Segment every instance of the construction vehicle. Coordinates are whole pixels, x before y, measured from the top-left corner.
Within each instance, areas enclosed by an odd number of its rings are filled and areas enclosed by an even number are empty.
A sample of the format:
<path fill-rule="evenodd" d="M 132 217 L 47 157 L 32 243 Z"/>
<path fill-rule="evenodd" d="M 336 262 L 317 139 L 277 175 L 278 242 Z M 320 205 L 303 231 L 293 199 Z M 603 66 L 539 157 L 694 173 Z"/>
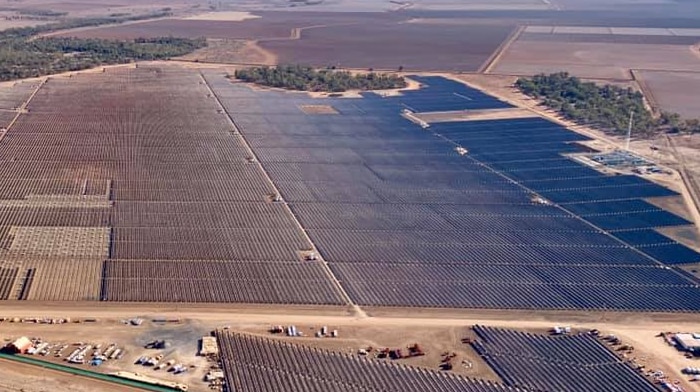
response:
<path fill-rule="evenodd" d="M 416 343 L 408 347 L 408 357 L 424 356 L 425 354 L 421 347 L 420 347 L 418 343 Z"/>

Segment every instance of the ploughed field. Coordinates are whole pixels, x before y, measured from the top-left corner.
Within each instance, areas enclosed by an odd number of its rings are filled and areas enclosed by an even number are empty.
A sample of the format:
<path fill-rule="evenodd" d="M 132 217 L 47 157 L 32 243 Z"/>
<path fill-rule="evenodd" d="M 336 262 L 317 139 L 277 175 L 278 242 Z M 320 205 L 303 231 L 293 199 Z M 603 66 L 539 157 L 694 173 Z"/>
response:
<path fill-rule="evenodd" d="M 257 90 L 229 81 L 220 71 L 197 71 L 171 66 L 137 67 L 48 79 L 0 142 L 0 293 L 3 299 L 258 303 L 479 308 L 697 311 L 700 307 L 698 284 L 673 269 L 678 265 L 700 261 L 699 255 L 653 229 L 691 223 L 643 200 L 648 197 L 677 197 L 676 193 L 635 176 L 606 176 L 561 154 L 583 151 L 575 142 L 586 138 L 541 118 L 438 123 L 424 129 L 401 116 L 403 109 L 418 112 L 505 108 L 509 105 L 443 77 L 416 77 L 425 87 L 386 99 L 368 92 L 363 99 L 325 99 L 333 111 L 320 113 L 304 109 L 320 103 L 306 94 Z M 309 261 L 303 256 L 317 249 L 320 260 Z M 15 92 L 25 100 L 33 90 Z M 460 156 L 457 145 L 469 151 Z"/>
<path fill-rule="evenodd" d="M 118 39 L 171 36 L 195 38 L 200 37 L 234 40 L 256 40 L 261 47 L 274 55 L 279 63 L 299 63 L 322 67 L 333 66 L 356 68 L 397 69 L 428 71 L 477 71 L 515 28 L 514 24 L 502 23 L 487 24 L 483 23 L 437 24 L 409 23 L 409 16 L 398 13 L 342 13 L 320 12 L 255 12 L 260 18 L 241 21 L 213 21 L 170 19 L 64 32 L 62 36 L 76 36 L 84 38 L 105 38 Z"/>
<path fill-rule="evenodd" d="M 498 74 L 529 75 L 566 71 L 578 77 L 593 79 L 612 79 L 633 80 L 630 70 L 641 72 L 670 72 L 671 76 L 689 74 L 700 72 L 700 55 L 693 46 L 700 43 L 700 29 L 695 28 L 649 27 L 616 27 L 561 25 L 531 25 L 526 27 L 515 42 L 508 46 L 490 72 Z M 695 92 L 693 84 L 673 90 L 682 96 Z M 684 105 L 674 102 L 673 105 L 664 104 L 664 109 L 678 111 L 685 109 Z M 665 88 L 655 86 L 651 88 L 653 95 L 665 96 Z"/>
<path fill-rule="evenodd" d="M 506 25 L 438 25 L 403 23 L 365 23 L 361 24 L 333 26 L 303 30 L 299 40 L 262 40 L 259 45 L 277 55 L 279 63 L 305 63 L 321 67 L 331 65 L 354 68 L 396 69 L 401 66 L 406 70 L 435 71 L 477 71 L 515 27 Z"/>

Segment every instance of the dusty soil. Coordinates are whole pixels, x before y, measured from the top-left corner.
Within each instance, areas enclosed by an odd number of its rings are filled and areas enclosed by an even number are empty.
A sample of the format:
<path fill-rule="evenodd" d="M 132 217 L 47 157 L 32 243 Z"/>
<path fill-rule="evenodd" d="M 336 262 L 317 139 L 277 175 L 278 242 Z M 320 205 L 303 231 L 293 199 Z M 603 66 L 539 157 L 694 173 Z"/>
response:
<path fill-rule="evenodd" d="M 188 382 L 192 391 L 204 385 L 199 379 L 208 366 L 201 358 L 195 357 L 197 339 L 212 329 L 224 327 L 264 335 L 271 325 L 297 325 L 308 337 L 322 326 L 339 330 L 339 338 L 285 338 L 297 343 L 346 352 L 353 352 L 366 346 L 399 348 L 415 343 L 422 345 L 427 353 L 425 357 L 401 360 L 406 364 L 436 369 L 442 351 L 456 351 L 459 359 L 473 364 L 471 368 L 462 366 L 454 371 L 467 375 L 495 379 L 495 375 L 486 367 L 470 348 L 460 342 L 461 338 L 470 336 L 468 326 L 478 324 L 542 331 L 555 325 L 569 325 L 575 328 L 596 328 L 605 333 L 613 333 L 636 347 L 634 357 L 652 369 L 659 369 L 679 380 L 686 379 L 679 372 L 680 368 L 695 364 L 653 337 L 661 331 L 696 331 L 700 315 L 667 314 L 663 315 L 626 313 L 529 312 L 420 309 L 392 309 L 370 310 L 371 317 L 328 315 L 311 312 L 288 314 L 281 311 L 261 315 L 252 305 L 248 311 L 237 311 L 221 306 L 203 310 L 198 307 L 185 307 L 175 310 L 165 311 L 156 305 L 142 304 L 108 304 L 97 309 L 80 310 L 77 306 L 34 306 L 3 304 L 0 308 L 0 315 L 12 317 L 18 316 L 75 317 L 86 315 L 98 318 L 95 323 L 53 325 L 0 322 L 0 337 L 10 339 L 23 335 L 40 336 L 50 342 L 73 343 L 78 335 L 83 342 L 107 344 L 113 342 L 126 349 L 127 353 L 121 360 L 101 366 L 100 371 L 138 370 L 155 376 L 158 372 L 131 363 L 148 351 L 140 346 L 152 339 L 161 338 L 173 342 L 173 348 L 166 350 L 167 357 L 198 366 L 195 370 L 182 376 L 168 376 L 173 379 Z M 156 325 L 150 321 L 155 317 L 179 318 L 182 322 L 171 325 Z M 144 323 L 137 327 L 122 324 L 119 320 L 137 316 L 144 318 Z"/>
<path fill-rule="evenodd" d="M 424 121 L 430 123 L 434 123 L 456 121 L 471 121 L 488 120 L 511 119 L 537 117 L 538 115 L 529 110 L 517 108 L 510 108 L 506 109 L 495 109 L 473 110 L 450 112 L 442 112 L 420 113 L 414 116 Z"/>
<path fill-rule="evenodd" d="M 281 63 L 305 63 L 321 67 L 331 65 L 354 68 L 371 68 L 389 70 L 394 70 L 401 66 L 410 71 L 476 71 L 510 34 L 515 26 L 503 25 L 436 25 L 401 23 L 364 23 L 322 26 L 318 28 L 306 29 L 302 32 L 299 40 L 260 40 L 260 46 L 278 55 Z"/>
<path fill-rule="evenodd" d="M 106 373 L 121 371 L 137 372 L 160 379 L 186 383 L 193 392 L 209 390 L 203 378 L 210 365 L 205 358 L 196 356 L 198 348 L 198 340 L 210 332 L 208 328 L 200 326 L 196 321 L 168 324 L 160 324 L 145 322 L 139 327 L 123 324 L 119 319 L 95 323 L 54 325 L 42 324 L 12 323 L 7 322 L 0 324 L 0 336 L 5 340 L 21 336 L 38 337 L 52 344 L 70 344 L 63 352 L 64 358 L 76 348 L 74 342 L 94 345 L 101 344 L 103 348 L 114 342 L 126 354 L 120 359 L 109 360 L 99 367 L 93 367 L 88 364 L 74 366 Z M 154 356 L 160 353 L 164 355 L 164 361 L 173 360 L 188 366 L 196 366 L 192 370 L 180 375 L 169 373 L 166 369 L 157 371 L 151 368 L 135 364 L 135 360 L 142 356 Z M 156 339 L 164 339 L 172 343 L 172 347 L 162 350 L 145 349 L 144 344 Z M 53 354 L 45 356 L 37 356 L 37 359 L 66 364 L 63 358 L 57 358 Z"/>
<path fill-rule="evenodd" d="M 202 48 L 184 56 L 179 57 L 176 59 L 187 61 L 193 61 L 205 63 L 221 63 L 240 64 L 263 65 L 273 65 L 277 63 L 277 57 L 273 54 L 261 48 L 256 41 L 244 40 L 216 39 L 209 39 L 207 47 Z"/>
<path fill-rule="evenodd" d="M 582 78 L 601 79 L 631 79 L 629 69 L 688 71 L 700 71 L 700 63 L 689 46 L 678 45 L 626 44 L 578 42 L 549 42 L 527 41 L 520 39 L 509 46 L 496 65 L 492 69 L 490 73 L 510 75 L 528 75 L 566 71 Z"/>
<path fill-rule="evenodd" d="M 88 392 L 101 391 L 128 392 L 141 391 L 141 389 L 130 388 L 116 384 L 80 377 L 46 369 L 41 369 L 39 372 L 36 367 L 5 360 L 0 360 L 0 390 L 10 392 L 43 392 L 47 391 L 58 392 Z"/>
<path fill-rule="evenodd" d="M 246 20 L 251 19 L 255 19 L 260 18 L 260 16 L 252 14 L 249 12 L 225 11 L 223 12 L 209 12 L 201 14 L 198 14 L 184 18 L 186 20 L 193 20 L 216 21 L 230 21 L 237 22 Z"/>
<path fill-rule="evenodd" d="M 637 74 L 648 88 L 647 94 L 651 94 L 655 103 L 659 109 L 678 113 L 685 118 L 700 118 L 700 104 L 696 98 L 697 91 L 700 91 L 700 59 L 698 59 L 698 72 L 675 72 L 653 71 L 638 71 Z"/>

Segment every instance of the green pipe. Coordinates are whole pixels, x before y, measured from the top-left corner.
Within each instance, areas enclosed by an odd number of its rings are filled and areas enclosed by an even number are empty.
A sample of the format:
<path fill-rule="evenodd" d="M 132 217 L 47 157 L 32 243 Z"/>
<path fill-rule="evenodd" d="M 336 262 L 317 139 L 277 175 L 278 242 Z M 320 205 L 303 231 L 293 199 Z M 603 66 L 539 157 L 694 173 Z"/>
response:
<path fill-rule="evenodd" d="M 170 388 L 137 381 L 83 369 L 22 356 L 3 353 L 0 353 L 0 359 L 4 359 L 42 367 L 57 371 L 64 372 L 76 375 L 108 382 L 119 384 L 126 386 L 150 391 L 161 392 L 173 392 L 175 389 Z"/>

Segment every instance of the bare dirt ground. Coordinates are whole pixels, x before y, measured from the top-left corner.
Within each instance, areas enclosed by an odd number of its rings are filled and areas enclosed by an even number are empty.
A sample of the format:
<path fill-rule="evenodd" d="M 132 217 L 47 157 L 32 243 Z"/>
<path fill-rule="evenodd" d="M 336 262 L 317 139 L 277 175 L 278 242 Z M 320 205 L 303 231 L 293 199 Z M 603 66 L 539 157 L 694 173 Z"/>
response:
<path fill-rule="evenodd" d="M 414 116 L 428 123 L 434 123 L 456 121 L 472 121 L 487 120 L 510 119 L 538 117 L 531 110 L 516 108 L 509 108 L 507 109 L 495 109 L 473 110 L 446 112 L 442 112 L 420 113 Z"/>
<path fill-rule="evenodd" d="M 277 63 L 277 56 L 270 52 L 265 50 L 258 45 L 256 41 L 244 40 L 216 39 L 207 40 L 208 45 L 189 54 L 177 58 L 177 59 L 187 61 L 194 61 L 208 63 L 223 63 L 240 64 L 263 65 L 273 65 Z"/>
<path fill-rule="evenodd" d="M 10 392 L 86 392 L 103 391 L 126 392 L 141 391 L 141 389 L 137 389 L 91 379 L 79 377 L 59 372 L 46 369 L 42 369 L 39 374 L 36 367 L 11 361 L 4 360 L 0 360 L 0 390 Z"/>
<path fill-rule="evenodd" d="M 249 12 L 226 11 L 222 12 L 209 12 L 201 14 L 192 15 L 183 19 L 190 20 L 220 21 L 233 21 L 237 22 L 246 20 L 260 18 L 260 16 L 254 15 Z"/>
<path fill-rule="evenodd" d="M 188 382 L 191 390 L 197 390 L 205 384 L 199 380 L 208 366 L 202 359 L 194 356 L 197 345 L 196 340 L 215 328 L 226 328 L 269 336 L 266 331 L 271 325 L 295 325 L 309 337 L 322 326 L 339 330 L 339 338 L 284 338 L 296 343 L 350 353 L 369 346 L 399 348 L 415 343 L 422 345 L 427 353 L 425 357 L 400 360 L 406 364 L 436 369 L 442 351 L 455 351 L 459 363 L 454 372 L 474 377 L 497 378 L 481 361 L 471 348 L 460 341 L 463 337 L 470 337 L 469 326 L 479 324 L 510 328 L 543 331 L 555 325 L 569 325 L 574 328 L 597 328 L 606 334 L 611 332 L 636 348 L 634 356 L 636 360 L 646 364 L 649 369 L 661 370 L 670 375 L 672 380 L 686 380 L 679 372 L 682 367 L 697 366 L 696 361 L 689 360 L 654 336 L 661 331 L 696 331 L 700 315 L 667 314 L 663 315 L 627 313 L 530 312 L 418 309 L 396 309 L 368 310 L 371 316 L 362 318 L 313 312 L 310 308 L 305 313 L 287 314 L 282 310 L 270 313 L 258 313 L 252 305 L 248 311 L 219 306 L 204 310 L 197 306 L 185 305 L 180 309 L 165 311 L 156 304 L 107 304 L 97 309 L 87 306 L 82 309 L 72 304 L 61 306 L 44 306 L 37 302 L 35 306 L 4 304 L 0 307 L 0 315 L 8 317 L 36 316 L 76 318 L 81 315 L 98 318 L 95 323 L 53 325 L 0 322 L 0 336 L 6 340 L 22 336 L 39 336 L 50 342 L 73 343 L 80 335 L 80 341 L 105 344 L 113 342 L 127 349 L 124 359 L 101 366 L 99 371 L 138 370 L 148 375 Z M 196 369 L 184 376 L 170 376 L 132 364 L 133 360 L 149 351 L 139 347 L 150 340 L 157 338 L 173 342 L 172 348 L 165 350 L 166 358 L 175 358 L 184 363 L 196 365 Z M 171 325 L 157 325 L 151 322 L 153 317 L 178 318 L 182 321 Z M 121 324 L 119 320 L 138 316 L 144 318 L 144 323 L 138 327 Z M 687 384 L 687 391 L 698 390 Z"/>
<path fill-rule="evenodd" d="M 646 85 L 645 92 L 648 95 L 652 95 L 654 103 L 661 109 L 678 113 L 685 118 L 700 118 L 700 103 L 696 98 L 697 91 L 700 91 L 700 59 L 698 59 L 698 72 L 676 72 L 654 71 L 637 71 L 638 79 Z"/>
<path fill-rule="evenodd" d="M 575 42 L 542 42 L 518 40 L 510 45 L 496 65 L 491 68 L 491 73 L 509 75 L 528 75 L 566 71 L 582 78 L 631 80 L 630 69 L 672 71 L 700 71 L 700 62 L 689 46 L 677 45 L 627 44 Z"/>

